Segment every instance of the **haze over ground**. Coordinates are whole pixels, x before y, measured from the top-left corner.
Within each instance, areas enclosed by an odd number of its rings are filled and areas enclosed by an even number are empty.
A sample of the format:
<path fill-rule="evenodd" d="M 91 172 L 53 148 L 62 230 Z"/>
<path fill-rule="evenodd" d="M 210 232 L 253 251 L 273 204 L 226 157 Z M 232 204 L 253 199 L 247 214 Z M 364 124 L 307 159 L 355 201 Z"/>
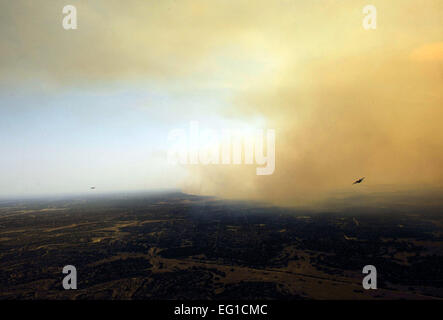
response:
<path fill-rule="evenodd" d="M 442 1 L 430 0 L 424 5 L 418 0 L 370 1 L 378 10 L 377 30 L 363 30 L 362 25 L 364 1 L 254 1 L 171 1 L 76 1 L 79 24 L 77 30 L 66 31 L 61 26 L 64 1 L 46 1 L 32 2 L 19 0 L 2 4 L 0 24 L 1 49 L 0 58 L 0 193 L 6 195 L 46 194 L 80 192 L 93 186 L 102 191 L 178 188 L 191 193 L 267 201 L 282 205 L 317 202 L 329 197 L 332 192 L 361 192 L 379 190 L 418 190 L 441 187 L 443 152 L 442 104 L 443 74 Z M 186 128 L 195 119 L 205 127 L 222 128 L 236 125 L 276 130 L 276 169 L 272 176 L 256 176 L 254 166 L 203 166 L 169 167 L 166 161 L 168 131 L 178 127 Z M 363 176 L 367 177 L 362 185 L 352 186 L 352 181 Z"/>

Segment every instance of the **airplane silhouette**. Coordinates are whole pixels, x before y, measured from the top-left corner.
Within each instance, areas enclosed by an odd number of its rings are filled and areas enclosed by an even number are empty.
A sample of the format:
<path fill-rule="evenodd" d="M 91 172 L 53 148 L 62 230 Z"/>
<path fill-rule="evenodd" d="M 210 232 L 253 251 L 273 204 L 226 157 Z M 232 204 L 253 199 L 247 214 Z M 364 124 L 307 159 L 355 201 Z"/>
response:
<path fill-rule="evenodd" d="M 365 177 L 362 178 L 357 180 L 352 184 L 358 184 L 362 182 L 365 178 Z"/>

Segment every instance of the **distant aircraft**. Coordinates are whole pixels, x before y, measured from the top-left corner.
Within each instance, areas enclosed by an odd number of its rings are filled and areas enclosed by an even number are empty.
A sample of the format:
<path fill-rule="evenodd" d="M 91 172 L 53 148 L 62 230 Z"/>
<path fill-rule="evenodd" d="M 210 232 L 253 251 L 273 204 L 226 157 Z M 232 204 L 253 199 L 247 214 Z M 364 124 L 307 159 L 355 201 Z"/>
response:
<path fill-rule="evenodd" d="M 358 184 L 362 182 L 365 178 L 366 177 L 364 177 L 360 179 L 355 181 L 353 184 Z"/>
<path fill-rule="evenodd" d="M 89 189 L 95 189 L 95 187 L 93 186 Z"/>

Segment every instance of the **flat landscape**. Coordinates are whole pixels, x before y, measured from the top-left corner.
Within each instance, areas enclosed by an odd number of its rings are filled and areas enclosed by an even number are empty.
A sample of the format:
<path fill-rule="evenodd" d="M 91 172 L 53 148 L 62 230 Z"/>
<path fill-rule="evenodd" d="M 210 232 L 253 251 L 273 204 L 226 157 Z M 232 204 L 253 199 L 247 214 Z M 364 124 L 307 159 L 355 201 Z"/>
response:
<path fill-rule="evenodd" d="M 390 209 L 370 210 L 353 209 L 329 212 L 313 212 L 238 201 L 226 201 L 215 198 L 189 195 L 177 192 L 164 193 L 99 195 L 27 200 L 4 200 L 0 202 L 0 299 L 212 299 L 414 299 L 443 299 L 443 218 L 438 207 L 420 211 L 409 209 L 386 213 Z M 378 290 L 364 290 L 362 286 L 362 270 L 365 265 L 375 265 L 378 272 Z M 64 290 L 62 268 L 71 264 L 77 268 L 78 290 Z"/>

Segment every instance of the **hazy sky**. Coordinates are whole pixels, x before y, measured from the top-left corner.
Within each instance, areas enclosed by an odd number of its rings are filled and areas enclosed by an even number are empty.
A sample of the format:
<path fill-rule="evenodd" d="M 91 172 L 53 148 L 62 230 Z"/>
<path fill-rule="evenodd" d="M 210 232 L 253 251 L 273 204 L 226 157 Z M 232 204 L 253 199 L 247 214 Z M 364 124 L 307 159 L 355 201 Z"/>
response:
<path fill-rule="evenodd" d="M 237 0 L 127 0 L 23 1 L 1 1 L 0 8 L 0 195 L 83 192 L 94 186 L 103 191 L 136 190 L 179 187 L 185 191 L 231 197 L 267 200 L 280 204 L 291 204 L 321 198 L 333 191 L 352 191 L 350 184 L 356 178 L 367 176 L 364 187 L 372 190 L 380 185 L 421 187 L 440 186 L 443 175 L 443 95 L 443 2 L 439 0 L 370 0 L 255 1 Z M 198 120 L 207 127 L 220 127 L 234 123 L 276 130 L 276 170 L 272 176 L 255 176 L 255 166 L 217 166 L 171 167 L 166 162 L 167 138 L 169 130 L 179 127 L 186 128 L 191 120 Z M 62 9 L 68 3 L 77 7 L 78 29 L 67 31 L 62 28 Z M 363 30 L 363 7 L 368 4 L 376 5 L 378 17 L 376 30 Z"/>

